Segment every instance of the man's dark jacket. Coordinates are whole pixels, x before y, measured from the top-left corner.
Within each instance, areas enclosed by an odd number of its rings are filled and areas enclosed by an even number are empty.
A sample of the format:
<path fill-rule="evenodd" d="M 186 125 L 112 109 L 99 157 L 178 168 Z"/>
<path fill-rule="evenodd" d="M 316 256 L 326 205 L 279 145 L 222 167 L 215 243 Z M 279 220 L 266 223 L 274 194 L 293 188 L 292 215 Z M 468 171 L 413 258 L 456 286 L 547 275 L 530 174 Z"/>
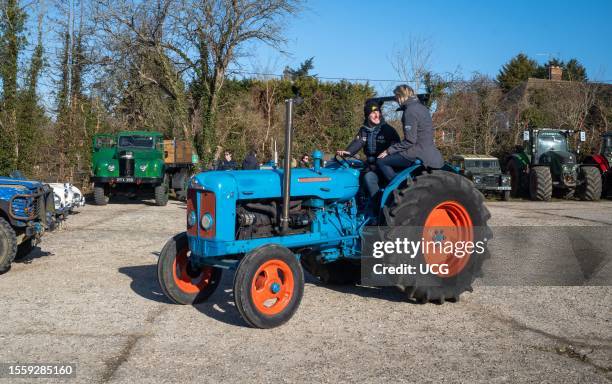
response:
<path fill-rule="evenodd" d="M 429 111 L 416 97 L 412 97 L 399 107 L 403 111 L 402 122 L 404 137 L 402 141 L 393 145 L 387 150 L 388 154 L 398 153 L 406 158 L 411 159 L 419 158 L 425 164 L 423 165 L 435 168 L 440 168 L 445 164 L 441 154 L 434 144 L 434 130 L 432 120 Z"/>
<path fill-rule="evenodd" d="M 216 167 L 216 170 L 236 170 L 237 168 L 237 163 L 233 160 L 229 161 L 225 160 L 219 160 Z"/>
<path fill-rule="evenodd" d="M 354 155 L 363 148 L 369 162 L 374 163 L 378 155 L 389 148 L 393 144 L 398 143 L 400 139 L 398 134 L 393 127 L 392 127 L 384 122 L 374 127 L 369 127 L 364 124 L 359 130 L 354 140 L 350 143 L 346 149 L 352 155 Z"/>

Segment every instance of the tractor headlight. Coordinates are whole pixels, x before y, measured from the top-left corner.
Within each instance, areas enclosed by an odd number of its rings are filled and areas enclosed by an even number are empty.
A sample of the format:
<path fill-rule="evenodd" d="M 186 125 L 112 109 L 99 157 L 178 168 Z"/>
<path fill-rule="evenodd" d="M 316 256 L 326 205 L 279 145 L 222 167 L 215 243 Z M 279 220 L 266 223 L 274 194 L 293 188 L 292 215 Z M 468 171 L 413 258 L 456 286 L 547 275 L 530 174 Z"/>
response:
<path fill-rule="evenodd" d="M 213 220 L 212 216 L 208 213 L 205 213 L 201 218 L 201 225 L 202 229 L 207 230 L 211 229 L 213 224 Z"/>
<path fill-rule="evenodd" d="M 481 177 L 479 176 L 474 176 L 473 180 L 475 184 L 476 183 L 480 183 L 481 181 Z"/>
<path fill-rule="evenodd" d="M 115 169 L 115 165 L 113 164 L 109 164 L 107 167 L 108 171 L 113 172 Z"/>
<path fill-rule="evenodd" d="M 147 164 L 141 164 L 139 167 L 140 171 L 145 172 L 147 168 Z"/>
<path fill-rule="evenodd" d="M 195 211 L 190 211 L 187 218 L 187 223 L 188 227 L 191 227 L 196 224 L 197 217 Z"/>
<path fill-rule="evenodd" d="M 505 186 L 510 184 L 510 176 L 508 175 L 502 175 L 501 178 L 502 185 L 504 185 Z"/>

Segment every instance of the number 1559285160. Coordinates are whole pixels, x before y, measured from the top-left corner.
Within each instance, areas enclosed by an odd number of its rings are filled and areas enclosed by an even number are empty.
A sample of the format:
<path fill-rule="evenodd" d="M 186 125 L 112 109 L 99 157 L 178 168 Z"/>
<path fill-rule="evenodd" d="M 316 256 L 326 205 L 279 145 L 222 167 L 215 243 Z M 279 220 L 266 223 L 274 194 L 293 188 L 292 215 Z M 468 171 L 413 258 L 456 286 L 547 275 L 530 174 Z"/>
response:
<path fill-rule="evenodd" d="M 76 364 L 70 363 L 0 363 L 0 378 L 14 378 L 19 377 L 42 378 L 63 377 L 61 378 L 72 377 L 76 377 Z"/>

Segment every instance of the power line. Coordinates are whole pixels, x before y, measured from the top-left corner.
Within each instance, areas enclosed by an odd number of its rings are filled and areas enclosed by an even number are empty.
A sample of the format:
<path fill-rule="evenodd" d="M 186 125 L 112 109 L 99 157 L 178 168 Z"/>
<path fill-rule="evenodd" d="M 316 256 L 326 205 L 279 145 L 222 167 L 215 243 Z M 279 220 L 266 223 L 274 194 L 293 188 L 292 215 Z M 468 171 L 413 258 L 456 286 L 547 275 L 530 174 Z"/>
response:
<path fill-rule="evenodd" d="M 303 77 L 310 77 L 321 80 L 352 81 L 377 82 L 409 83 L 416 83 L 416 81 L 410 81 L 398 79 L 381 79 L 359 78 L 335 77 L 330 77 L 315 75 L 306 75 Z M 233 74 L 237 74 L 254 76 L 271 77 L 275 77 L 282 78 L 285 76 L 282 74 L 264 73 L 257 72 L 243 71 L 232 71 Z M 601 80 L 599 79 L 587 81 L 590 83 L 612 83 L 612 79 L 605 79 Z M 444 80 L 445 82 L 453 84 L 460 83 L 469 83 L 471 80 Z M 495 80 L 491 79 L 491 83 L 495 83 Z"/>

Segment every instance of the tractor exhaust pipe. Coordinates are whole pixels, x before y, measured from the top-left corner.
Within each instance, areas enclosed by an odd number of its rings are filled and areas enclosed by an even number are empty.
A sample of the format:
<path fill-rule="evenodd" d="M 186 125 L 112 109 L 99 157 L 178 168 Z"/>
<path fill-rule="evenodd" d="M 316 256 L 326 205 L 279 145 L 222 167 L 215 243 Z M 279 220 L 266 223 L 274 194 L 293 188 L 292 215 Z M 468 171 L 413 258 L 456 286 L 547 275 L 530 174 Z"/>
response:
<path fill-rule="evenodd" d="M 303 100 L 300 98 L 285 99 L 286 115 L 285 138 L 285 154 L 283 174 L 282 206 L 282 213 L 280 221 L 281 227 L 281 234 L 285 234 L 289 227 L 290 196 L 291 178 L 292 143 L 292 139 L 293 127 L 292 123 L 293 105 L 299 105 Z"/>

